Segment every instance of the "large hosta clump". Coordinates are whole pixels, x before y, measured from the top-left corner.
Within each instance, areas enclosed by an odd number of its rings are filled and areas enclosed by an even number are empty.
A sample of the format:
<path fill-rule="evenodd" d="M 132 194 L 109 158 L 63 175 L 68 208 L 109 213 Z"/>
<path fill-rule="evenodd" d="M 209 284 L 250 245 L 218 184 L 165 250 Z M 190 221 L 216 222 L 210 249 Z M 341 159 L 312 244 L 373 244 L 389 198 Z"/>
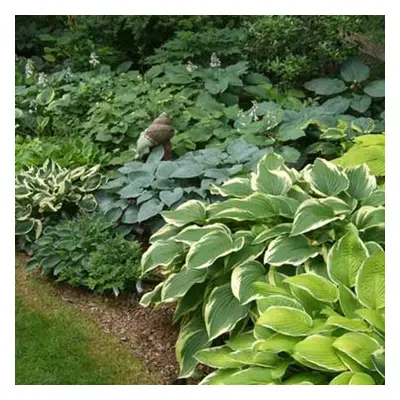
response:
<path fill-rule="evenodd" d="M 15 234 L 29 240 L 36 239 L 40 236 L 44 219 L 58 214 L 63 211 L 72 211 L 79 208 L 84 211 L 92 211 L 98 206 L 93 193 L 102 183 L 103 178 L 99 171 L 100 165 L 89 167 L 84 166 L 73 169 L 63 168 L 49 158 L 41 167 L 30 167 L 18 173 L 15 178 Z"/>
<path fill-rule="evenodd" d="M 152 245 L 142 257 L 143 275 L 157 268 L 166 275 L 166 279 L 141 299 L 142 305 L 176 302 L 175 320 L 181 319 L 180 333 L 176 346 L 181 378 L 192 376 L 198 362 L 218 369 L 203 380 L 203 384 L 319 384 L 326 383 L 339 384 L 382 383 L 384 371 L 384 191 L 377 187 L 376 180 L 365 165 L 344 169 L 320 158 L 300 172 L 287 168 L 279 155 L 268 154 L 261 159 L 255 172 L 248 178 L 234 178 L 211 190 L 228 199 L 209 205 L 191 199 L 176 210 L 163 212 L 167 224 L 151 238 Z"/>

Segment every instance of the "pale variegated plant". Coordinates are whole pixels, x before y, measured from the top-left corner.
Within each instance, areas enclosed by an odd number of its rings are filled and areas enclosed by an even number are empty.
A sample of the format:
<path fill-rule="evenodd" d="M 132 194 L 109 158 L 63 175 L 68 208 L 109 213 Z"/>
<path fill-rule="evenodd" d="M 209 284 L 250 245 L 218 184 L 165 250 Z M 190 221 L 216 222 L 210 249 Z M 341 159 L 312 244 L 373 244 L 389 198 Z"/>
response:
<path fill-rule="evenodd" d="M 41 235 L 43 221 L 46 216 L 61 212 L 65 207 L 77 206 L 84 211 L 92 211 L 96 209 L 97 203 L 92 193 L 102 184 L 103 178 L 99 171 L 100 165 L 89 167 L 83 166 L 71 170 L 63 168 L 53 161 L 48 158 L 41 168 L 34 167 L 30 167 L 18 173 L 15 178 L 15 235 L 22 236 L 29 241 L 36 239 Z"/>
<path fill-rule="evenodd" d="M 162 213 L 167 225 L 151 237 L 151 246 L 142 257 L 143 276 L 157 267 L 167 278 L 141 299 L 142 306 L 176 301 L 175 320 L 182 320 L 175 352 L 180 366 L 180 377 L 191 377 L 199 361 L 219 370 L 202 380 L 204 384 L 255 384 L 308 383 L 381 383 L 382 351 L 384 344 L 384 214 L 385 192 L 377 187 L 376 180 L 365 165 L 344 169 L 319 158 L 300 172 L 286 167 L 280 155 L 268 154 L 261 159 L 255 172 L 248 178 L 234 178 L 220 187 L 213 187 L 212 191 L 228 199 L 209 205 L 192 199 L 174 210 Z"/>

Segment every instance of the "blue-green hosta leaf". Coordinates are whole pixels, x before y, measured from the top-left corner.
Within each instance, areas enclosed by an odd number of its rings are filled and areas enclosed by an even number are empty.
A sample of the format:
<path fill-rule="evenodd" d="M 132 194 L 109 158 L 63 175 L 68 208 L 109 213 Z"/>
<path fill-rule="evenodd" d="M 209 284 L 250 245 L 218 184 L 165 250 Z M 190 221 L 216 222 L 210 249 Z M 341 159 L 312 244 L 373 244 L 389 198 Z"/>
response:
<path fill-rule="evenodd" d="M 329 384 L 330 385 L 375 385 L 375 382 L 371 376 L 365 373 L 359 372 L 354 372 L 348 371 L 342 373 L 334 378 Z"/>
<path fill-rule="evenodd" d="M 301 310 L 287 307 L 277 306 L 272 306 L 265 311 L 257 320 L 257 324 L 275 331 L 282 334 L 290 336 L 307 336 L 311 329 L 313 324 L 312 318 L 305 312 Z"/>
<path fill-rule="evenodd" d="M 272 241 L 268 246 L 267 250 L 264 256 L 264 264 L 279 266 L 287 264 L 297 266 L 301 265 L 310 258 L 316 257 L 320 252 L 319 248 L 311 247 L 308 242 L 305 236 L 288 237 L 280 236 Z"/>
<path fill-rule="evenodd" d="M 203 349 L 196 353 L 195 358 L 200 362 L 213 368 L 225 369 L 232 368 L 240 368 L 244 365 L 241 362 L 236 360 L 230 356 L 232 351 L 229 347 L 225 346 L 220 346 L 207 349 Z"/>
<path fill-rule="evenodd" d="M 333 342 L 332 346 L 364 367 L 371 370 L 374 368 L 371 358 L 372 353 L 381 348 L 380 344 L 374 339 L 370 336 L 366 334 L 357 332 L 350 332 L 346 333 L 338 338 Z"/>
<path fill-rule="evenodd" d="M 15 221 L 15 235 L 24 235 L 28 233 L 34 228 L 35 224 L 35 220 L 31 219 L 28 219 L 20 221 Z"/>
<path fill-rule="evenodd" d="M 167 240 L 160 240 L 151 245 L 148 250 L 142 255 L 141 261 L 142 271 L 142 275 L 143 275 L 156 268 L 159 266 L 162 266 L 166 267 L 170 265 L 183 257 L 184 253 L 183 243 L 175 242 L 172 238 Z"/>
<path fill-rule="evenodd" d="M 137 183 L 131 183 L 122 189 L 117 192 L 123 199 L 136 198 L 142 194 L 143 193 L 143 189 L 139 184 L 139 187 Z"/>
<path fill-rule="evenodd" d="M 328 224 L 333 221 L 345 217 L 335 215 L 333 208 L 328 205 L 324 204 L 320 201 L 316 199 L 311 199 L 303 202 L 298 208 L 294 217 L 292 228 L 290 235 L 295 236 L 303 234 L 317 229 Z"/>
<path fill-rule="evenodd" d="M 347 98 L 340 96 L 336 96 L 334 97 L 329 99 L 324 102 L 321 106 L 321 107 L 324 112 L 324 114 L 331 115 L 338 115 L 343 114 L 346 112 L 350 105 L 350 100 Z"/>
<path fill-rule="evenodd" d="M 108 210 L 105 214 L 105 216 L 106 220 L 112 223 L 113 223 L 119 220 L 123 213 L 123 211 L 120 207 L 116 207 Z"/>
<path fill-rule="evenodd" d="M 362 82 L 368 79 L 370 75 L 370 69 L 363 61 L 363 60 L 358 57 L 351 57 L 343 62 L 340 68 L 341 77 L 347 82 L 352 82 L 350 83 L 358 82 Z"/>
<path fill-rule="evenodd" d="M 372 361 L 374 365 L 375 368 L 384 379 L 385 377 L 385 349 L 377 349 L 372 355 Z"/>
<path fill-rule="evenodd" d="M 199 226 L 195 225 L 186 227 L 175 236 L 173 240 L 184 243 L 190 246 L 191 245 L 197 243 L 201 239 L 207 234 L 211 232 L 218 231 L 226 232 L 229 236 L 231 233 L 229 229 L 226 225 L 218 223 L 204 226 Z"/>
<path fill-rule="evenodd" d="M 288 234 L 290 233 L 292 228 L 292 224 L 290 223 L 283 223 L 281 224 L 275 225 L 274 227 L 267 229 L 262 232 L 253 240 L 252 244 L 254 245 L 263 243 L 270 239 L 273 239 L 279 236 Z"/>
<path fill-rule="evenodd" d="M 350 108 L 360 113 L 363 113 L 367 111 L 370 106 L 372 102 L 371 96 L 365 95 L 352 94 L 351 102 L 350 104 Z"/>
<path fill-rule="evenodd" d="M 183 204 L 173 211 L 166 211 L 162 213 L 163 219 L 168 223 L 180 227 L 193 222 L 200 223 L 204 223 L 206 218 L 206 209 L 204 203 L 197 200 L 189 200 Z"/>
<path fill-rule="evenodd" d="M 231 276 L 231 287 L 233 295 L 239 300 L 240 304 L 246 304 L 253 300 L 254 298 L 258 296 L 255 292 L 252 284 L 257 281 L 264 281 L 266 276 L 266 272 L 265 268 L 262 264 L 257 261 L 250 261 L 234 269 Z"/>
<path fill-rule="evenodd" d="M 177 273 L 170 275 L 164 284 L 162 289 L 161 296 L 163 302 L 170 302 L 184 296 L 195 283 L 201 283 L 206 279 L 207 273 L 207 269 L 195 269 L 191 268 L 183 267 L 181 271 Z"/>
<path fill-rule="evenodd" d="M 356 280 L 356 291 L 359 301 L 365 306 L 370 309 L 377 310 L 385 307 L 385 254 L 383 251 L 379 251 L 368 257 L 360 267 Z"/>
<path fill-rule="evenodd" d="M 136 204 L 138 205 L 145 202 L 146 201 L 152 199 L 155 194 L 155 192 L 150 190 L 146 190 L 148 191 L 144 191 L 140 196 L 136 198 Z"/>
<path fill-rule="evenodd" d="M 204 311 L 205 323 L 209 338 L 210 341 L 221 335 L 232 330 L 239 321 L 247 316 L 249 311 L 249 305 L 241 305 L 233 294 L 231 290 L 230 284 L 225 284 L 225 285 L 214 288 L 211 293 L 205 307 Z"/>
<path fill-rule="evenodd" d="M 348 287 L 353 287 L 356 281 L 356 277 L 361 266 L 368 256 L 368 251 L 365 245 L 359 237 L 354 229 L 351 229 L 346 235 L 342 236 L 340 240 L 334 244 L 334 245 L 330 250 L 328 255 L 327 266 L 329 275 L 332 281 L 338 284 L 341 283 Z"/>
<path fill-rule="evenodd" d="M 131 205 L 125 211 L 121 219 L 121 222 L 127 224 L 134 224 L 138 222 L 138 214 L 139 210 L 137 206 Z"/>
<path fill-rule="evenodd" d="M 363 206 L 355 213 L 354 213 L 352 218 L 353 222 L 360 231 L 363 231 L 370 228 L 381 225 L 385 223 L 385 208 L 381 207 Z"/>
<path fill-rule="evenodd" d="M 211 185 L 209 189 L 212 194 L 216 194 L 224 197 L 228 197 L 243 198 L 248 196 L 252 194 L 252 191 L 250 183 L 250 179 L 246 178 L 233 178 L 226 182 L 221 186 Z"/>
<path fill-rule="evenodd" d="M 385 80 L 376 80 L 371 82 L 364 88 L 364 92 L 370 96 L 372 97 L 379 98 L 385 97 Z"/>
<path fill-rule="evenodd" d="M 336 286 L 327 279 L 321 276 L 311 273 L 306 273 L 298 275 L 286 278 L 284 281 L 294 286 L 305 290 L 312 296 L 319 301 L 324 302 L 335 302 L 338 300 L 339 294 Z"/>
<path fill-rule="evenodd" d="M 185 164 L 178 167 L 170 176 L 172 178 L 191 178 L 198 177 L 203 174 L 203 173 L 205 169 L 204 165 L 200 164 L 190 163 L 185 163 Z"/>
<path fill-rule="evenodd" d="M 336 165 L 328 161 L 318 158 L 317 157 L 312 167 L 304 172 L 304 179 L 311 184 L 312 188 L 319 194 L 330 196 L 334 196 L 346 190 L 349 185 L 349 181 L 344 172 L 340 171 Z"/>
<path fill-rule="evenodd" d="M 346 169 L 345 172 L 349 180 L 349 186 L 347 190 L 348 194 L 355 198 L 359 200 L 369 197 L 373 193 L 376 188 L 376 178 L 372 175 L 370 175 L 367 165 L 364 164 L 359 166 L 351 168 Z"/>
<path fill-rule="evenodd" d="M 137 219 L 139 223 L 140 223 L 149 219 L 157 215 L 161 212 L 164 207 L 164 204 L 157 199 L 150 199 L 141 205 L 139 210 L 138 212 Z"/>
<path fill-rule="evenodd" d="M 159 195 L 162 202 L 168 206 L 169 207 L 171 206 L 182 198 L 183 194 L 184 193 L 182 188 L 178 187 L 179 188 L 176 188 L 172 191 L 161 191 Z"/>
<path fill-rule="evenodd" d="M 346 86 L 344 82 L 339 79 L 322 78 L 318 78 L 312 80 L 305 83 L 304 86 L 307 90 L 314 92 L 319 95 L 332 95 L 340 93 L 346 90 Z"/>
<path fill-rule="evenodd" d="M 301 154 L 296 148 L 289 146 L 283 146 L 276 149 L 277 153 L 281 155 L 284 159 L 286 163 L 296 163 L 298 160 Z"/>
<path fill-rule="evenodd" d="M 186 265 L 188 269 L 205 269 L 210 266 L 219 258 L 224 257 L 233 252 L 240 250 L 244 244 L 244 240 L 237 243 L 235 243 L 232 237 L 224 231 L 220 230 L 215 230 L 205 235 L 196 243 L 192 244 L 186 258 Z"/>
<path fill-rule="evenodd" d="M 302 341 L 295 345 L 293 356 L 294 359 L 301 363 L 304 360 L 325 370 L 333 371 L 337 372 L 346 370 L 347 368 L 336 354 L 333 344 L 335 342 L 335 338 L 317 334 L 308 337 Z"/>
<path fill-rule="evenodd" d="M 149 305 L 153 303 L 157 303 L 161 302 L 161 291 L 164 284 L 164 282 L 161 282 L 151 291 L 143 295 L 140 300 L 140 305 L 144 307 L 148 307 Z"/>
<path fill-rule="evenodd" d="M 272 154 L 267 154 L 258 162 L 256 172 L 251 174 L 251 186 L 253 190 L 273 195 L 285 195 L 292 186 L 292 181 L 288 173 L 283 168 L 284 161 L 281 156 L 271 153 Z"/>
<path fill-rule="evenodd" d="M 161 179 L 167 179 L 171 177 L 172 173 L 176 171 L 178 169 L 178 165 L 176 162 L 170 161 L 161 161 L 158 165 L 156 172 L 156 176 Z"/>
<path fill-rule="evenodd" d="M 304 309 L 300 302 L 290 297 L 282 295 L 270 295 L 264 298 L 260 298 L 260 295 L 257 293 L 258 300 L 256 301 L 258 310 L 260 314 L 264 313 L 267 309 L 273 306 L 280 306 L 294 308 L 299 309 L 304 311 Z"/>

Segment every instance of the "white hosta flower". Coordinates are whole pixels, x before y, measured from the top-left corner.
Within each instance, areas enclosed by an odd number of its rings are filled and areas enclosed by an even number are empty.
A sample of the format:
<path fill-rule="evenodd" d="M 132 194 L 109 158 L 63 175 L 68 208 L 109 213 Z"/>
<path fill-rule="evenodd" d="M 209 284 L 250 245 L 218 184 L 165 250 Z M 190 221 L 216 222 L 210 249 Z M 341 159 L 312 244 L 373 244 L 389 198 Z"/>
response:
<path fill-rule="evenodd" d="M 69 66 L 66 70 L 64 77 L 64 78 L 68 83 L 71 80 L 72 76 L 72 72 L 70 67 Z"/>
<path fill-rule="evenodd" d="M 212 68 L 216 68 L 221 66 L 221 62 L 219 58 L 217 57 L 216 53 L 212 53 L 210 63 L 210 67 Z"/>
<path fill-rule="evenodd" d="M 89 64 L 93 66 L 94 67 L 95 67 L 100 64 L 100 62 L 97 56 L 93 51 L 90 55 L 89 60 Z"/>
<path fill-rule="evenodd" d="M 198 67 L 195 65 L 190 61 L 188 61 L 187 66 L 187 68 L 186 66 L 188 72 L 194 72 Z"/>
<path fill-rule="evenodd" d="M 43 73 L 39 73 L 37 79 L 37 85 L 40 86 L 46 86 L 48 82 L 47 76 L 46 74 L 42 72 Z"/>
<path fill-rule="evenodd" d="M 30 59 L 28 59 L 25 65 L 25 74 L 26 78 L 30 78 L 34 73 L 34 62 Z"/>

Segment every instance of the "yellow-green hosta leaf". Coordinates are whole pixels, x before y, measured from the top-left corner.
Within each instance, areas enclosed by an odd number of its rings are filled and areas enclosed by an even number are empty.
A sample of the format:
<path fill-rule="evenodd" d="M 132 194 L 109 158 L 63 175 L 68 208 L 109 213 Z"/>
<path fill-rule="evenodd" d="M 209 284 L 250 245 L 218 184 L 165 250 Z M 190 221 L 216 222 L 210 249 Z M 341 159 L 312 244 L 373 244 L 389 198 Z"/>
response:
<path fill-rule="evenodd" d="M 365 332 L 370 330 L 368 326 L 361 320 L 359 319 L 352 319 L 341 316 L 332 316 L 326 321 L 326 325 L 330 325 L 345 329 L 345 330 L 352 331 L 361 332 Z"/>
<path fill-rule="evenodd" d="M 242 333 L 230 339 L 226 342 L 226 345 L 233 350 L 241 350 L 249 348 L 252 348 L 253 345 L 256 341 L 252 331 Z"/>
<path fill-rule="evenodd" d="M 230 385 L 259 385 L 274 384 L 273 369 L 255 366 L 249 368 L 237 371 L 225 376 L 221 379 L 219 384 Z"/>
<path fill-rule="evenodd" d="M 164 282 L 160 282 L 151 292 L 146 293 L 141 297 L 140 301 L 140 305 L 144 307 L 148 307 L 151 303 L 157 303 L 161 302 L 161 291 L 164 284 Z"/>
<path fill-rule="evenodd" d="M 304 311 L 292 308 L 279 306 L 274 306 L 267 309 L 257 320 L 257 324 L 283 334 L 291 336 L 306 336 L 312 328 L 313 322 L 311 317 Z"/>
<path fill-rule="evenodd" d="M 332 371 L 341 371 L 346 370 L 346 367 L 337 355 L 333 346 L 335 338 L 320 335 L 316 334 L 308 337 L 294 346 L 293 358 L 297 360 L 297 356 L 298 356 L 324 369 Z"/>
<path fill-rule="evenodd" d="M 303 202 L 298 208 L 295 215 L 290 236 L 295 236 L 318 229 L 319 228 L 326 225 L 335 220 L 343 218 L 343 216 L 339 216 L 335 215 L 334 209 L 328 205 L 324 204 L 320 201 L 315 199 L 310 199 Z"/>
<path fill-rule="evenodd" d="M 229 229 L 226 225 L 218 223 L 204 226 L 199 226 L 195 225 L 186 227 L 175 236 L 174 237 L 175 241 L 184 243 L 190 246 L 191 245 L 197 242 L 207 234 L 211 232 L 218 231 L 222 231 L 230 235 L 231 233 Z"/>
<path fill-rule="evenodd" d="M 287 379 L 282 383 L 285 385 L 294 385 L 305 384 L 320 385 L 325 383 L 326 381 L 326 376 L 320 373 L 315 371 L 310 371 L 312 372 L 302 372 L 298 373 Z"/>
<path fill-rule="evenodd" d="M 256 172 L 251 174 L 251 188 L 255 191 L 273 195 L 284 195 L 288 192 L 292 185 L 292 181 L 290 175 L 283 169 L 284 161 L 282 157 L 274 153 L 267 154 L 258 162 Z"/>
<path fill-rule="evenodd" d="M 369 169 L 366 164 L 364 164 L 359 166 L 351 168 L 345 169 L 345 172 L 349 180 L 349 186 L 347 192 L 354 198 L 358 199 L 358 200 L 366 198 L 370 196 L 376 188 L 376 178 L 369 173 Z"/>
<path fill-rule="evenodd" d="M 263 367 L 268 367 L 272 368 L 276 366 L 280 358 L 275 353 L 263 351 L 257 351 L 250 349 L 242 349 L 244 350 L 239 350 L 231 353 L 231 357 L 244 365 L 255 365 Z"/>
<path fill-rule="evenodd" d="M 304 308 L 301 303 L 294 299 L 286 296 L 280 295 L 271 295 L 262 299 L 257 299 L 256 304 L 257 304 L 257 308 L 260 314 L 264 313 L 269 307 L 276 306 L 281 306 L 299 309 L 304 311 Z"/>
<path fill-rule="evenodd" d="M 204 312 L 205 324 L 210 340 L 214 339 L 224 333 L 231 331 L 239 321 L 247 316 L 249 311 L 249 305 L 241 305 L 233 294 L 231 290 L 230 284 L 225 284 L 225 285 L 214 288 L 211 293 L 205 306 Z"/>
<path fill-rule="evenodd" d="M 258 296 L 255 292 L 252 284 L 257 281 L 261 281 L 265 280 L 266 275 L 266 271 L 264 266 L 257 261 L 249 261 L 234 269 L 231 276 L 231 287 L 233 295 L 239 300 L 240 304 L 246 304 L 253 300 L 254 298 Z"/>
<path fill-rule="evenodd" d="M 349 187 L 349 181 L 345 173 L 340 170 L 335 164 L 320 158 L 317 158 L 311 168 L 304 171 L 304 179 L 311 184 L 312 187 L 315 192 L 327 196 L 335 196 L 344 191 Z"/>
<path fill-rule="evenodd" d="M 252 191 L 250 183 L 250 179 L 246 178 L 234 178 L 227 181 L 221 186 L 214 185 L 210 185 L 209 189 L 211 193 L 225 197 L 229 197 L 242 198 L 246 197 L 252 194 Z"/>
<path fill-rule="evenodd" d="M 257 351 L 266 351 L 273 352 L 277 353 L 284 352 L 291 354 L 294 350 L 295 345 L 303 339 L 300 337 L 295 337 L 284 335 L 279 333 L 275 333 L 266 339 L 259 342 L 254 346 Z"/>
<path fill-rule="evenodd" d="M 224 379 L 229 377 L 236 372 L 240 371 L 240 369 L 218 369 L 205 377 L 199 384 L 200 385 L 223 385 L 224 383 Z"/>
<path fill-rule="evenodd" d="M 207 274 L 207 269 L 195 269 L 191 268 L 183 267 L 181 271 L 177 273 L 171 274 L 168 278 L 164 283 L 162 290 L 161 296 L 163 302 L 170 302 L 184 296 L 195 283 L 199 283 L 203 282 L 206 278 Z"/>
<path fill-rule="evenodd" d="M 356 277 L 359 270 L 362 264 L 368 257 L 368 250 L 362 241 L 358 236 L 354 229 L 352 229 L 338 241 L 334 245 L 329 252 L 327 263 L 328 273 L 332 281 L 338 284 L 341 283 L 347 287 L 351 287 L 355 285 Z"/>
<path fill-rule="evenodd" d="M 294 286 L 305 290 L 312 296 L 319 301 L 324 302 L 334 302 L 338 300 L 339 294 L 337 289 L 335 285 L 327 279 L 321 276 L 317 275 L 313 273 L 306 273 L 286 278 L 284 281 Z"/>
<path fill-rule="evenodd" d="M 173 239 L 169 239 L 165 241 L 158 241 L 153 244 L 142 256 L 141 262 L 142 270 L 142 275 L 143 275 L 156 268 L 160 266 L 168 266 L 180 259 L 183 258 L 184 252 L 182 243 L 176 243 Z"/>
<path fill-rule="evenodd" d="M 356 310 L 360 308 L 361 306 L 354 292 L 350 289 L 342 284 L 339 284 L 339 300 L 340 306 L 345 316 L 349 318 L 357 318 Z"/>
<path fill-rule="evenodd" d="M 275 333 L 272 329 L 267 328 L 257 324 L 254 327 L 253 333 L 255 338 L 258 340 L 264 340 L 268 338 Z"/>
<path fill-rule="evenodd" d="M 289 234 L 292 228 L 292 224 L 290 223 L 284 223 L 276 225 L 274 227 L 267 229 L 262 232 L 253 240 L 252 244 L 254 245 L 263 243 L 270 239 L 273 239 L 279 236 Z"/>
<path fill-rule="evenodd" d="M 264 256 L 264 263 L 272 265 L 279 266 L 287 264 L 297 266 L 301 265 L 310 258 L 316 257 L 320 252 L 318 248 L 312 247 L 308 244 L 307 238 L 303 236 L 289 237 L 280 236 L 269 243 L 267 250 Z"/>
<path fill-rule="evenodd" d="M 225 346 L 218 346 L 220 347 L 215 347 L 201 350 L 195 354 L 195 358 L 200 362 L 213 368 L 227 369 L 232 368 L 240 368 L 244 365 L 241 362 L 231 357 L 232 351 L 229 347 Z"/>
<path fill-rule="evenodd" d="M 376 310 L 380 309 L 385 307 L 385 254 L 382 250 L 375 253 L 365 260 L 358 273 L 356 280 L 356 291 L 358 299 L 365 307 Z"/>
<path fill-rule="evenodd" d="M 375 328 L 383 332 L 385 332 L 385 319 L 382 312 L 377 310 L 374 310 L 366 308 L 360 308 L 355 311 L 355 314 L 359 316 L 369 324 Z"/>
<path fill-rule="evenodd" d="M 383 348 L 384 349 L 379 349 L 375 351 L 372 355 L 372 361 L 376 370 L 377 370 L 380 375 L 384 378 L 385 376 L 385 349 Z"/>
<path fill-rule="evenodd" d="M 329 384 L 330 385 L 375 385 L 375 382 L 372 377 L 367 374 L 359 372 L 352 372 L 348 371 L 342 373 L 334 378 Z"/>
<path fill-rule="evenodd" d="M 188 269 L 203 269 L 210 266 L 219 258 L 226 256 L 231 253 L 240 250 L 244 244 L 244 239 L 236 243 L 229 234 L 221 230 L 215 230 L 205 235 L 196 243 L 192 244 L 186 258 L 186 265 Z"/>
<path fill-rule="evenodd" d="M 255 293 L 259 294 L 259 298 L 267 297 L 271 295 L 281 295 L 287 297 L 294 297 L 288 291 L 283 288 L 271 284 L 266 282 L 254 282 L 252 285 L 254 289 Z"/>
<path fill-rule="evenodd" d="M 197 200 L 190 200 L 179 206 L 176 210 L 170 211 L 166 211 L 162 213 L 163 219 L 168 223 L 180 227 L 192 222 L 197 223 L 204 223 L 206 218 L 206 209 L 205 204 Z"/>
<path fill-rule="evenodd" d="M 354 332 L 350 332 L 341 336 L 334 341 L 333 346 L 336 349 L 340 351 L 349 357 L 354 360 L 359 364 L 368 369 L 374 369 L 373 364 L 371 358 L 373 352 L 381 347 L 379 343 L 374 339 L 366 334 L 362 333 Z"/>

